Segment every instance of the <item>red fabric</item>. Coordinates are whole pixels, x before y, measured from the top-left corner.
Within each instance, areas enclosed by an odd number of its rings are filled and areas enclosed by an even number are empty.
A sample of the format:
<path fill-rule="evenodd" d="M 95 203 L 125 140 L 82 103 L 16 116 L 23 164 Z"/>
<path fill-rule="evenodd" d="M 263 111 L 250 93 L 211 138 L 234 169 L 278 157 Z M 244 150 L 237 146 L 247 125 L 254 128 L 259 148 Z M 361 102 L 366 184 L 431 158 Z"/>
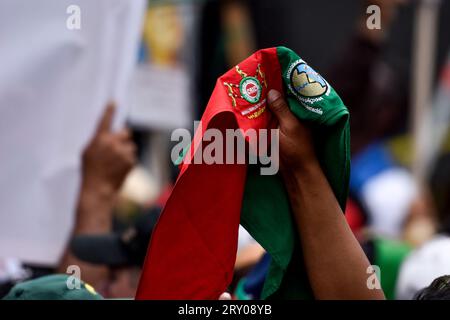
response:
<path fill-rule="evenodd" d="M 358 234 L 358 233 L 364 226 L 364 217 L 358 205 L 350 198 L 347 201 L 345 213 L 345 217 L 350 228 L 354 234 Z"/>
<path fill-rule="evenodd" d="M 204 164 L 189 164 L 183 163 L 179 177 L 162 213 L 159 221 L 153 233 L 137 292 L 136 299 L 217 299 L 226 289 L 232 279 L 236 252 L 240 213 L 247 168 L 245 164 L 208 165 Z M 242 77 L 234 68 L 218 79 L 216 86 L 202 119 L 202 131 L 198 130 L 191 147 L 197 151 L 205 130 L 209 128 L 217 128 L 221 130 L 228 128 L 255 129 L 274 126 L 270 112 L 266 110 L 257 117 L 251 119 L 241 113 L 254 105 L 241 98 L 236 98 L 236 106 L 233 106 L 226 83 L 240 84 Z M 265 75 L 267 87 L 263 84 L 260 101 L 264 101 L 270 87 L 282 92 L 280 68 L 275 48 L 260 50 L 241 63 L 238 68 L 250 76 L 255 76 L 258 64 Z M 265 102 L 261 107 L 266 107 Z"/>
<path fill-rule="evenodd" d="M 163 190 L 158 197 L 155 202 L 156 205 L 160 207 L 164 207 L 169 198 L 171 193 L 172 193 L 173 187 L 173 185 L 172 184 L 168 184 Z"/>
<path fill-rule="evenodd" d="M 444 87 L 448 90 L 450 89 L 450 62 L 448 62 L 444 67 L 441 77 L 441 81 Z"/>

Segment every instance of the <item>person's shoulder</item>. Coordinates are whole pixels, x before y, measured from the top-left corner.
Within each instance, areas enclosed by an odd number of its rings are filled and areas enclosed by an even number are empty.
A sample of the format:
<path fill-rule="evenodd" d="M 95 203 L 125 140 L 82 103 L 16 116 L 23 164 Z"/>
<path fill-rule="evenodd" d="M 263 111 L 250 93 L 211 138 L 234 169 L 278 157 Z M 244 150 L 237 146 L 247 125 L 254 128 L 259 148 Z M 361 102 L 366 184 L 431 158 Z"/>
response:
<path fill-rule="evenodd" d="M 450 236 L 444 235 L 437 235 L 417 248 L 405 259 L 404 265 L 420 263 L 421 265 L 428 264 L 432 265 L 437 261 L 446 260 L 450 266 L 450 256 L 446 255 L 442 255 L 442 252 L 450 252 Z"/>
<path fill-rule="evenodd" d="M 449 273 L 450 267 L 450 255 L 443 255 L 442 252 L 450 252 L 450 237 L 445 235 L 437 235 L 412 252 L 404 261 L 400 269 L 397 285 L 397 299 L 412 299 L 415 293 L 419 290 L 427 286 L 436 278 Z"/>
<path fill-rule="evenodd" d="M 449 249 L 450 247 L 450 236 L 442 234 L 438 234 L 430 240 L 426 242 L 416 250 L 418 253 L 422 253 L 424 254 L 437 252 L 441 254 L 443 249 Z"/>

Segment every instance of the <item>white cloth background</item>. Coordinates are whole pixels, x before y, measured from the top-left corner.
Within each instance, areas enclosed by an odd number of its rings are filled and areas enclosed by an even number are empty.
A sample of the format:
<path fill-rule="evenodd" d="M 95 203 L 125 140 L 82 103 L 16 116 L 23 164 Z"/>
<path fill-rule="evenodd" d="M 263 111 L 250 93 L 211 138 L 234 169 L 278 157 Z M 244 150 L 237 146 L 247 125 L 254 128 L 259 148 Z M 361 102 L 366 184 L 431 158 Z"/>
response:
<path fill-rule="evenodd" d="M 79 183 L 80 154 L 93 132 L 104 107 L 109 100 L 117 101 L 119 110 L 115 125 L 120 127 L 125 115 L 123 104 L 131 71 L 132 72 L 140 38 L 141 24 L 145 7 L 145 0 L 38 0 L 1 0 L 0 6 L 0 259 L 10 257 L 37 264 L 51 265 L 56 263 L 62 254 L 72 228 Z M 78 5 L 81 10 L 81 30 L 69 30 L 66 26 L 66 20 L 70 16 L 66 11 L 69 5 Z"/>

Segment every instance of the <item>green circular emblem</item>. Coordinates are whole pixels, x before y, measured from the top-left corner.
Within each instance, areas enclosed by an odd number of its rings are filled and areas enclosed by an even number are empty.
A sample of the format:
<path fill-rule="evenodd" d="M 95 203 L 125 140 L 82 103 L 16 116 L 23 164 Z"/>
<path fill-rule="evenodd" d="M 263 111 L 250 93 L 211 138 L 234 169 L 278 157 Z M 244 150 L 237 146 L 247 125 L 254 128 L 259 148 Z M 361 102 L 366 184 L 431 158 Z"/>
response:
<path fill-rule="evenodd" d="M 254 104 L 258 102 L 261 96 L 262 87 L 258 79 L 254 77 L 244 77 L 240 82 L 239 87 L 242 98 L 251 103 Z"/>

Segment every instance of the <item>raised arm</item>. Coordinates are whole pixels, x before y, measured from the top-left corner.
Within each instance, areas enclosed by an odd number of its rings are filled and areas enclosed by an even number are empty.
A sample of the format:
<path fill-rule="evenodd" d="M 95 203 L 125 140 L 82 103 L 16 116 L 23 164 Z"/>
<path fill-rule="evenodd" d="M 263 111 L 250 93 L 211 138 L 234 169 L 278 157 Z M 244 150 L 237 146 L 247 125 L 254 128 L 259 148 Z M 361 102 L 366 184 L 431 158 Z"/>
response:
<path fill-rule="evenodd" d="M 272 90 L 269 93 L 269 107 L 279 122 L 280 135 L 279 139 L 280 157 L 280 167 L 288 192 L 300 237 L 308 276 L 316 299 L 384 299 L 383 291 L 379 289 L 369 289 L 367 285 L 369 262 L 349 227 L 327 180 L 316 158 L 309 131 L 292 113 L 279 92 Z"/>
<path fill-rule="evenodd" d="M 82 178 L 76 213 L 75 225 L 73 231 L 73 235 L 84 234 L 99 234 L 110 233 L 112 226 L 112 213 L 119 190 L 127 174 L 135 164 L 135 145 L 131 140 L 130 135 L 126 129 L 112 133 L 111 128 L 114 112 L 113 105 L 107 107 L 95 133 L 90 142 L 84 151 L 82 159 Z M 58 272 L 65 273 L 68 266 L 73 265 L 79 266 L 81 270 L 81 279 L 89 283 L 101 291 L 102 286 L 108 279 L 108 271 L 106 267 L 93 265 L 79 260 L 72 253 L 68 247 L 58 267 Z"/>

